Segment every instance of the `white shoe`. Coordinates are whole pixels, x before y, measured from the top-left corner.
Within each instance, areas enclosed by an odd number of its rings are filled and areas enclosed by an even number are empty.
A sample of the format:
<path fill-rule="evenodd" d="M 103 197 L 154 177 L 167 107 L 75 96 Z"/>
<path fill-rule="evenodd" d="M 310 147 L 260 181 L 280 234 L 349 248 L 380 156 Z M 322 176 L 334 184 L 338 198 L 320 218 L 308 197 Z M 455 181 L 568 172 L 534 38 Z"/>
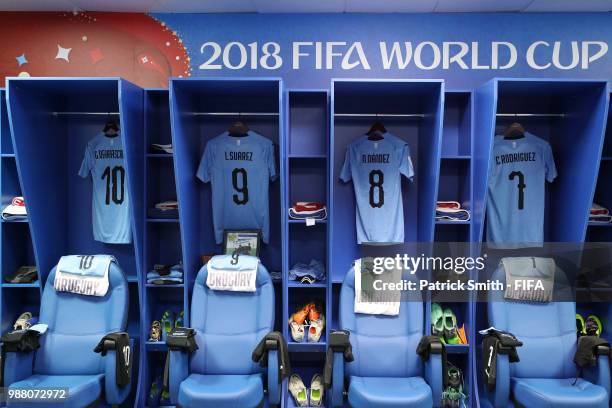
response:
<path fill-rule="evenodd" d="M 289 320 L 289 324 L 291 332 L 291 336 L 294 341 L 297 342 L 302 342 L 304 338 L 305 333 L 304 332 L 304 325 L 301 325 L 296 322 L 292 320 Z"/>
<path fill-rule="evenodd" d="M 318 407 L 322 406 L 323 397 L 324 391 L 323 382 L 322 378 L 320 374 L 314 374 L 311 380 L 310 389 L 309 395 L 310 405 L 314 407 Z"/>
<path fill-rule="evenodd" d="M 288 389 L 294 399 L 295 402 L 298 407 L 307 407 L 308 405 L 307 391 L 305 386 L 300 376 L 296 374 L 290 376 L 288 384 Z"/>
<path fill-rule="evenodd" d="M 308 342 L 318 342 L 320 339 L 324 329 L 325 325 L 325 318 L 323 314 L 321 314 L 319 319 L 317 320 L 310 321 L 310 326 L 308 334 Z"/>

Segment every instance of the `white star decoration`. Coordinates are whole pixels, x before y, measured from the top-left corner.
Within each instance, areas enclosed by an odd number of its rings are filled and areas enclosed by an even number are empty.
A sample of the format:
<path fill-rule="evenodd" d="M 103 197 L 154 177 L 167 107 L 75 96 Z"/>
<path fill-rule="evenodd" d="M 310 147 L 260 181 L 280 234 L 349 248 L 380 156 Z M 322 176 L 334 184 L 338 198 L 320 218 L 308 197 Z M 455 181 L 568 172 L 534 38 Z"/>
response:
<path fill-rule="evenodd" d="M 65 48 L 58 44 L 57 47 L 58 47 L 58 51 L 56 56 L 55 59 L 62 59 L 68 62 L 69 62 L 69 55 L 71 51 L 71 48 Z"/>

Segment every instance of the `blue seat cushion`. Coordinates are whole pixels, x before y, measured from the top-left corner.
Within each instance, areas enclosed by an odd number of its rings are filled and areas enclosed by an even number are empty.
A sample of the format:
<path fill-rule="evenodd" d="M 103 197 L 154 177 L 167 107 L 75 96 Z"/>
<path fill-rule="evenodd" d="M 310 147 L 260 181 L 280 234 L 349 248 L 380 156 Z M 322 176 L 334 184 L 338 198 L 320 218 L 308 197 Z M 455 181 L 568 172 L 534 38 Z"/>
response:
<path fill-rule="evenodd" d="M 576 379 L 546 379 L 524 378 L 512 378 L 512 391 L 515 401 L 526 407 L 559 408 L 604 408 L 608 407 L 608 396 L 606 390 L 602 387 L 591 383 L 585 380 L 580 378 L 573 384 Z"/>
<path fill-rule="evenodd" d="M 351 376 L 348 394 L 348 400 L 351 406 L 355 408 L 370 407 L 402 407 L 419 408 L 424 407 L 431 408 L 433 404 L 432 399 L 432 390 L 422 377 L 407 377 L 403 378 L 385 377 L 361 377 Z"/>
<path fill-rule="evenodd" d="M 9 385 L 9 389 L 38 389 L 45 388 L 58 389 L 63 388 L 67 389 L 67 399 L 58 399 L 54 401 L 46 401 L 36 405 L 38 405 L 50 408 L 55 407 L 85 407 L 93 403 L 100 398 L 103 388 L 103 374 L 96 375 L 33 375 L 26 379 Z M 29 407 L 35 404 L 30 401 L 9 400 L 6 406 L 15 407 Z"/>
<path fill-rule="evenodd" d="M 264 395 L 262 378 L 261 374 L 243 375 L 213 375 L 191 374 L 181 383 L 179 389 L 178 402 L 181 407 L 203 407 L 225 408 L 234 407 L 257 407 L 263 400 Z"/>

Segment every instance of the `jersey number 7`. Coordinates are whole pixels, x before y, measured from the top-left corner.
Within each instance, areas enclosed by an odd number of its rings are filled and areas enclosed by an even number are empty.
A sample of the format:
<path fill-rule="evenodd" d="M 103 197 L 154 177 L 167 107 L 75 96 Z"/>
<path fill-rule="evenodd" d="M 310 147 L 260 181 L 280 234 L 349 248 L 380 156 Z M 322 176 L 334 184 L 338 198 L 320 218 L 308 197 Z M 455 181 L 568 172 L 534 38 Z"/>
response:
<path fill-rule="evenodd" d="M 523 172 L 518 171 L 514 171 L 509 174 L 508 179 L 511 181 L 518 177 L 518 182 L 517 186 L 518 192 L 518 209 L 523 211 L 524 207 L 524 190 L 526 187 L 524 176 Z"/>

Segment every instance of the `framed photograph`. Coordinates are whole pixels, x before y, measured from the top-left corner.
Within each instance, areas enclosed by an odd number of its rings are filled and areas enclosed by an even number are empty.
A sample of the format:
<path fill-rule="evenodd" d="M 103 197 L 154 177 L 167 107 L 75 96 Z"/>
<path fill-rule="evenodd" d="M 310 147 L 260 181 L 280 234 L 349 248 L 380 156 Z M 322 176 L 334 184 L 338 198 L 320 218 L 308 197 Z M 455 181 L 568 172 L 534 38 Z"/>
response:
<path fill-rule="evenodd" d="M 241 254 L 255 256 L 259 256 L 259 251 L 261 239 L 261 234 L 260 230 L 225 230 L 224 233 L 223 252 L 228 255 L 232 255 L 236 253 Z"/>

